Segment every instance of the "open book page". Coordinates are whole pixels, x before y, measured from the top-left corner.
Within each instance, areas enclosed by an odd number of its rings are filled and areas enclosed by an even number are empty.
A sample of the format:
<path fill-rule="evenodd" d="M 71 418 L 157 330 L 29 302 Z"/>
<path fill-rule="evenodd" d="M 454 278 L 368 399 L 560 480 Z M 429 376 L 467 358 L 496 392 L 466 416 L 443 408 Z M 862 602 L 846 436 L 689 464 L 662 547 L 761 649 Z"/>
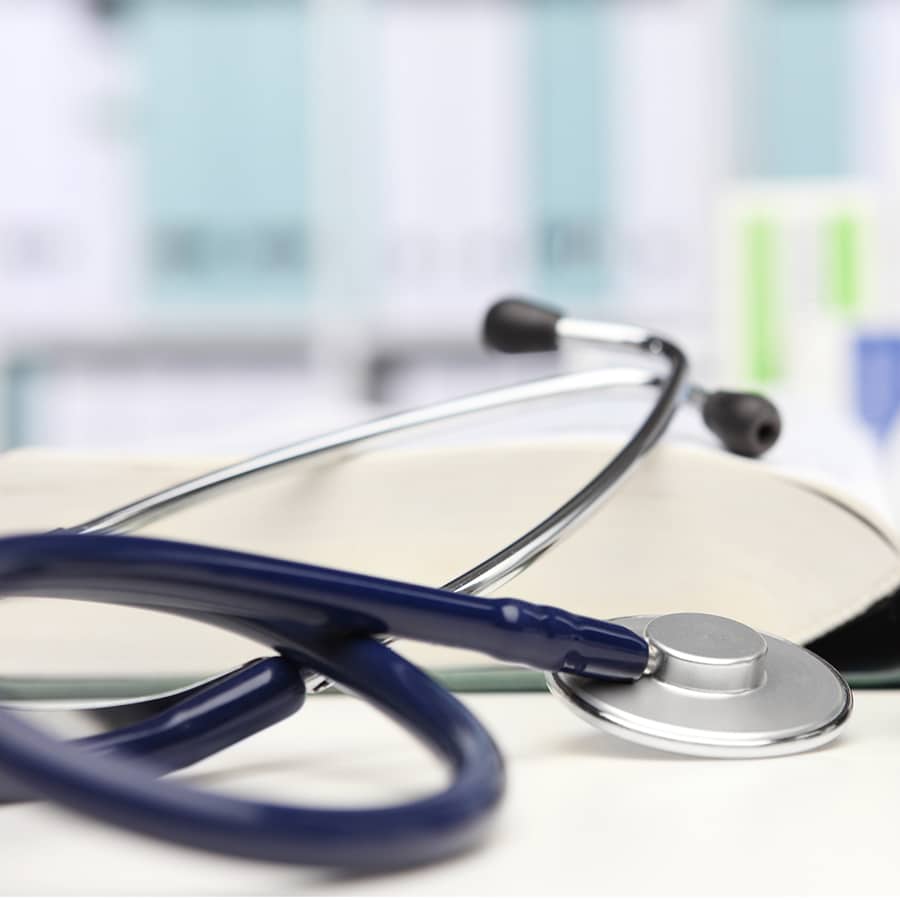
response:
<path fill-rule="evenodd" d="M 700 610 L 738 618 L 760 629 L 805 643 L 857 615 L 900 583 L 898 553 L 888 527 L 852 499 L 819 484 L 791 479 L 763 465 L 695 446 L 667 443 L 650 455 L 595 516 L 498 593 L 601 617 Z M 140 533 L 228 547 L 440 586 L 518 536 L 590 479 L 616 449 L 616 442 L 573 436 L 537 440 L 421 449 L 391 449 L 290 466 L 225 491 L 153 524 Z M 123 674 L 165 671 L 202 674 L 266 652 L 243 639 L 189 622 L 157 614 L 62 600 L 11 600 L 5 602 L 2 639 L 5 673 L 70 673 L 74 666 Z M 205 458 L 129 458 L 25 449 L 0 457 L 0 532 L 9 533 L 65 527 L 231 460 Z M 452 649 L 404 644 L 404 651 L 426 666 L 486 663 L 486 659 Z"/>

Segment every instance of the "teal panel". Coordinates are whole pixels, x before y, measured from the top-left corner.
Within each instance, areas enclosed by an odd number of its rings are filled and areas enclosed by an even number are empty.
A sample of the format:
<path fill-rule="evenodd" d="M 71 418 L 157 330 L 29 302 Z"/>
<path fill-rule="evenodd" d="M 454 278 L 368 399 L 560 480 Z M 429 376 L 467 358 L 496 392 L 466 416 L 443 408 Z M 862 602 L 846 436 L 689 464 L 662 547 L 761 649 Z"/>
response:
<path fill-rule="evenodd" d="M 169 302 L 302 303 L 309 278 L 309 202 L 305 176 L 307 99 L 304 3 L 294 0 L 138 0 L 131 15 L 142 98 L 139 118 L 151 300 Z"/>
<path fill-rule="evenodd" d="M 532 5 L 531 57 L 533 145 L 535 162 L 533 196 L 538 277 L 541 288 L 556 300 L 579 299 L 595 296 L 606 288 L 609 280 L 610 172 L 611 37 L 609 4 L 595 0 L 539 0 Z"/>
<path fill-rule="evenodd" d="M 743 174 L 758 177 L 824 177 L 845 175 L 850 167 L 849 120 L 851 0 L 742 0 L 737 21 L 736 43 L 740 68 L 735 116 L 740 170 Z"/>
<path fill-rule="evenodd" d="M 44 437 L 34 433 L 32 417 L 33 407 L 37 397 L 36 388 L 40 373 L 39 367 L 28 358 L 14 358 L 7 363 L 3 373 L 3 384 L 5 399 L 5 407 L 4 450 L 27 445 Z"/>

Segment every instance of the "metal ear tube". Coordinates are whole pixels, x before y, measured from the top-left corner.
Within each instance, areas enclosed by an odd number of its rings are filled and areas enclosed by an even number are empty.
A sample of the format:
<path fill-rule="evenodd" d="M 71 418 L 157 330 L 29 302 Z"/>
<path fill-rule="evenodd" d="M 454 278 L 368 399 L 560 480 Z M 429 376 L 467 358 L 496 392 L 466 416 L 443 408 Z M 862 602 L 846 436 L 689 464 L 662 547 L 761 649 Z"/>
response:
<path fill-rule="evenodd" d="M 632 348 L 654 355 L 665 355 L 668 342 L 629 326 L 619 326 L 567 318 L 560 312 L 550 307 L 519 298 L 509 298 L 498 301 L 490 308 L 485 318 L 483 333 L 485 344 L 506 353 L 546 352 L 558 349 L 560 340 L 570 339 L 595 343 L 614 349 Z M 773 446 L 780 435 L 782 426 L 779 411 L 768 398 L 754 393 L 727 391 L 708 392 L 697 385 L 690 385 L 687 401 L 699 408 L 704 422 L 730 452 L 753 458 L 761 456 Z"/>

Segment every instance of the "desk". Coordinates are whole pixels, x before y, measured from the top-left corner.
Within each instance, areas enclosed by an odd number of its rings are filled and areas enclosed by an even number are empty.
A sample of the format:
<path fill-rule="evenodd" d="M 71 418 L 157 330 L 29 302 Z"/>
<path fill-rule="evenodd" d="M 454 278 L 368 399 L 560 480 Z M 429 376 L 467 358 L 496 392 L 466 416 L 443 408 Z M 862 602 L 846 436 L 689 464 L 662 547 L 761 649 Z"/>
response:
<path fill-rule="evenodd" d="M 484 694 L 463 698 L 495 735 L 509 763 L 509 790 L 486 845 L 463 857 L 421 869 L 374 877 L 342 877 L 331 872 L 234 861 L 168 846 L 92 823 L 41 803 L 0 808 L 0 845 L 3 849 L 0 892 L 72 894 L 538 894 L 545 893 L 682 894 L 892 893 L 900 884 L 896 831 L 900 794 L 900 692 L 858 692 L 856 710 L 840 741 L 808 755 L 757 761 L 714 761 L 672 756 L 623 743 L 593 731 L 545 694 Z M 444 775 L 427 753 L 387 720 L 352 698 L 325 695 L 311 698 L 299 715 L 175 777 L 197 786 L 299 802 L 366 803 L 393 802 L 437 787 Z"/>

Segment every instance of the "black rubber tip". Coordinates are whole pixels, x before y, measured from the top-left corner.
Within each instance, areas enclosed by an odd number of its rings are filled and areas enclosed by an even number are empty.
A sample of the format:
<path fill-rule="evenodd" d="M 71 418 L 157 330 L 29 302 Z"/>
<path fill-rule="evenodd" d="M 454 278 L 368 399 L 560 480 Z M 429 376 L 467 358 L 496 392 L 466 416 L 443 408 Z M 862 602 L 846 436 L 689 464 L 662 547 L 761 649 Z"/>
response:
<path fill-rule="evenodd" d="M 483 339 L 488 346 L 506 353 L 545 352 L 557 349 L 556 324 L 561 317 L 561 313 L 553 309 L 523 299 L 507 298 L 494 303 L 488 311 L 484 320 Z"/>
<path fill-rule="evenodd" d="M 759 394 L 720 391 L 708 395 L 703 405 L 702 414 L 707 427 L 716 434 L 728 450 L 739 455 L 755 458 L 764 454 L 775 444 L 781 432 L 781 417 L 773 403 Z"/>

